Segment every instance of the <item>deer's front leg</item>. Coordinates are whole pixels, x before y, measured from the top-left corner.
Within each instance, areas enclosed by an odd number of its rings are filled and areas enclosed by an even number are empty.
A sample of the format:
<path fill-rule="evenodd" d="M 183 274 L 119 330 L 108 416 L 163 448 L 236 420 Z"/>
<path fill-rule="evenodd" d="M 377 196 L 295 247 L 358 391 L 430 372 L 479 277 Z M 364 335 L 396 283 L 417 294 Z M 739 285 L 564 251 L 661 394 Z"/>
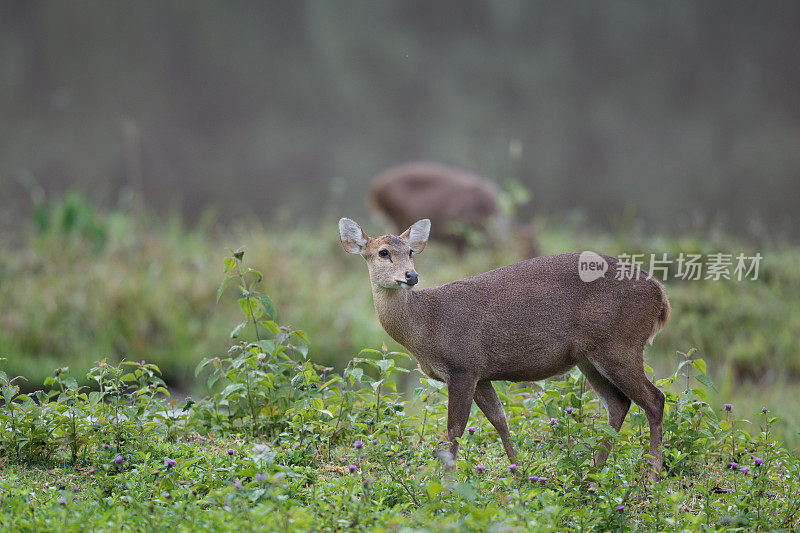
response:
<path fill-rule="evenodd" d="M 447 422 L 448 430 L 448 439 L 450 442 L 450 450 L 453 460 L 456 458 L 459 446 L 458 439 L 463 435 L 468 421 L 476 385 L 477 381 L 474 377 L 467 375 L 454 375 L 448 381 L 448 418 Z"/>

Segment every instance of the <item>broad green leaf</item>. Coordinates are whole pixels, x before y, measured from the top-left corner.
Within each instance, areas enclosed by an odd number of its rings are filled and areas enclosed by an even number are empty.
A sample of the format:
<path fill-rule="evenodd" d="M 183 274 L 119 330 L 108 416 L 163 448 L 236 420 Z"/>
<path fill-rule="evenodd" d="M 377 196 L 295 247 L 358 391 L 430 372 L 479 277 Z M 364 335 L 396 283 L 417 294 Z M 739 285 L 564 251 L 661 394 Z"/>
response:
<path fill-rule="evenodd" d="M 196 367 L 195 372 L 195 376 L 196 378 L 203 369 L 211 360 L 210 358 L 204 357 L 198 364 Z"/>
<path fill-rule="evenodd" d="M 277 319 L 276 318 L 276 310 L 273 302 L 271 298 L 267 295 L 259 295 L 258 299 L 267 315 L 273 320 Z"/>
<path fill-rule="evenodd" d="M 256 298 L 248 297 L 238 299 L 239 305 L 243 313 L 249 318 L 254 316 L 258 318 L 258 314 L 259 309 L 258 305 L 258 301 Z"/>
<path fill-rule="evenodd" d="M 703 374 L 707 373 L 707 369 L 706 362 L 702 359 L 696 359 L 691 362 L 692 366 L 696 368 L 697 370 Z"/>
<path fill-rule="evenodd" d="M 394 365 L 394 361 L 390 359 L 381 359 L 376 361 L 376 365 L 380 368 L 381 371 L 385 373 Z"/>
<path fill-rule="evenodd" d="M 227 386 L 221 393 L 221 397 L 226 398 L 235 393 L 241 391 L 245 391 L 245 385 L 242 383 L 232 383 Z"/>
<path fill-rule="evenodd" d="M 258 323 L 274 335 L 281 333 L 279 326 L 272 320 L 262 321 Z"/>
<path fill-rule="evenodd" d="M 716 392 L 717 392 L 717 390 L 711 379 L 705 374 L 701 374 L 696 376 L 697 380 L 701 382 L 702 384 Z"/>
<path fill-rule="evenodd" d="M 707 393 L 706 389 L 697 388 L 693 388 L 692 391 L 695 395 L 703 401 L 707 401 Z"/>
<path fill-rule="evenodd" d="M 275 342 L 270 339 L 265 339 L 258 342 L 258 345 L 264 353 L 270 354 L 274 352 L 275 346 Z"/>
<path fill-rule="evenodd" d="M 305 331 L 299 330 L 297 330 L 292 332 L 292 336 L 300 338 L 304 343 L 310 344 L 310 339 Z"/>
<path fill-rule="evenodd" d="M 346 369 L 344 374 L 346 378 L 350 378 L 354 382 L 361 382 L 364 372 L 362 368 L 356 367 L 351 367 L 353 368 Z"/>
<path fill-rule="evenodd" d="M 440 381 L 429 378 L 423 378 L 421 381 L 433 388 L 437 391 L 441 391 L 445 386 L 445 383 Z"/>

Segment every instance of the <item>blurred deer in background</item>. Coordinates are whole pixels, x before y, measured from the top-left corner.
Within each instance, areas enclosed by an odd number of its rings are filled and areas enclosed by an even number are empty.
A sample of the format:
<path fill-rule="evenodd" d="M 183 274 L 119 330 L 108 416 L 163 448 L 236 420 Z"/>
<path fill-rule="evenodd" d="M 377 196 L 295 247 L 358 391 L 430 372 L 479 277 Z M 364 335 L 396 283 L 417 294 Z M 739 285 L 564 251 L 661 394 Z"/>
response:
<path fill-rule="evenodd" d="M 389 168 L 378 175 L 373 181 L 369 195 L 369 203 L 372 209 L 386 216 L 394 225 L 398 232 L 423 218 L 431 219 L 433 229 L 432 238 L 449 242 L 454 245 L 458 253 L 463 254 L 470 242 L 470 234 L 491 237 L 494 233 L 509 234 L 510 221 L 500 206 L 501 190 L 491 181 L 463 170 L 432 162 L 413 162 Z M 537 255 L 534 243 L 533 226 L 529 225 L 513 234 L 524 256 L 529 257 Z"/>
<path fill-rule="evenodd" d="M 501 402 L 491 382 L 495 380 L 536 381 L 564 373 L 577 365 L 607 407 L 609 425 L 619 432 L 632 401 L 643 408 L 649 423 L 652 477 L 657 479 L 662 467 L 662 429 L 665 396 L 645 374 L 643 354 L 646 345 L 666 323 L 671 308 L 661 284 L 643 272 L 613 258 L 589 252 L 538 257 L 450 283 L 421 290 L 411 290 L 418 282 L 413 256 L 424 251 L 432 224 L 427 218 L 413 224 L 399 236 L 391 235 L 369 238 L 355 221 L 343 217 L 339 222 L 340 239 L 346 252 L 361 255 L 367 263 L 377 317 L 386 332 L 414 356 L 425 376 L 448 383 L 448 437 L 453 458 L 458 454 L 458 440 L 464 433 L 473 400 L 497 430 L 510 460 L 516 457 Z M 596 454 L 595 465 L 604 462 L 609 452 L 608 444 Z M 581 268 L 590 268 L 595 276 L 587 278 Z M 591 255 L 592 265 L 587 267 L 584 254 Z"/>

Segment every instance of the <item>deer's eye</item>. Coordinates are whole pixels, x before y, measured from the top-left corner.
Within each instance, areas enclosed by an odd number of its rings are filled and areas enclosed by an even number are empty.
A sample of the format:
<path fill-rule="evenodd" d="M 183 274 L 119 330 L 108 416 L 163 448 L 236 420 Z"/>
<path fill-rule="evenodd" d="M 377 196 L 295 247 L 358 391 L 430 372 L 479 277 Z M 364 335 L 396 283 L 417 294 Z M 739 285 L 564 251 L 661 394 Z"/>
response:
<path fill-rule="evenodd" d="M 389 253 L 388 251 L 384 249 L 385 250 L 380 250 L 378 253 L 379 256 L 383 258 L 387 258 L 389 257 Z"/>
<path fill-rule="evenodd" d="M 412 257 L 413 254 L 413 250 L 410 250 L 409 253 L 409 257 Z"/>

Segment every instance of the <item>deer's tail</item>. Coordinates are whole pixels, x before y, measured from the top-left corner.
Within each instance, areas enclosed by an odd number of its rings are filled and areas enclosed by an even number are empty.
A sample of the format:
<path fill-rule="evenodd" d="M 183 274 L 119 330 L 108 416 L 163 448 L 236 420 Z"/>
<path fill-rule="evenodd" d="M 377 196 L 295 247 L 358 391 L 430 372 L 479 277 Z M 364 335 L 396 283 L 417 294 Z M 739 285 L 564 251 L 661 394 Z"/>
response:
<path fill-rule="evenodd" d="M 659 290 L 660 302 L 660 311 L 655 323 L 651 334 L 648 341 L 651 345 L 655 337 L 664 327 L 670 315 L 671 307 L 666 295 L 665 289 L 662 284 L 654 279 L 651 279 L 656 285 Z"/>

